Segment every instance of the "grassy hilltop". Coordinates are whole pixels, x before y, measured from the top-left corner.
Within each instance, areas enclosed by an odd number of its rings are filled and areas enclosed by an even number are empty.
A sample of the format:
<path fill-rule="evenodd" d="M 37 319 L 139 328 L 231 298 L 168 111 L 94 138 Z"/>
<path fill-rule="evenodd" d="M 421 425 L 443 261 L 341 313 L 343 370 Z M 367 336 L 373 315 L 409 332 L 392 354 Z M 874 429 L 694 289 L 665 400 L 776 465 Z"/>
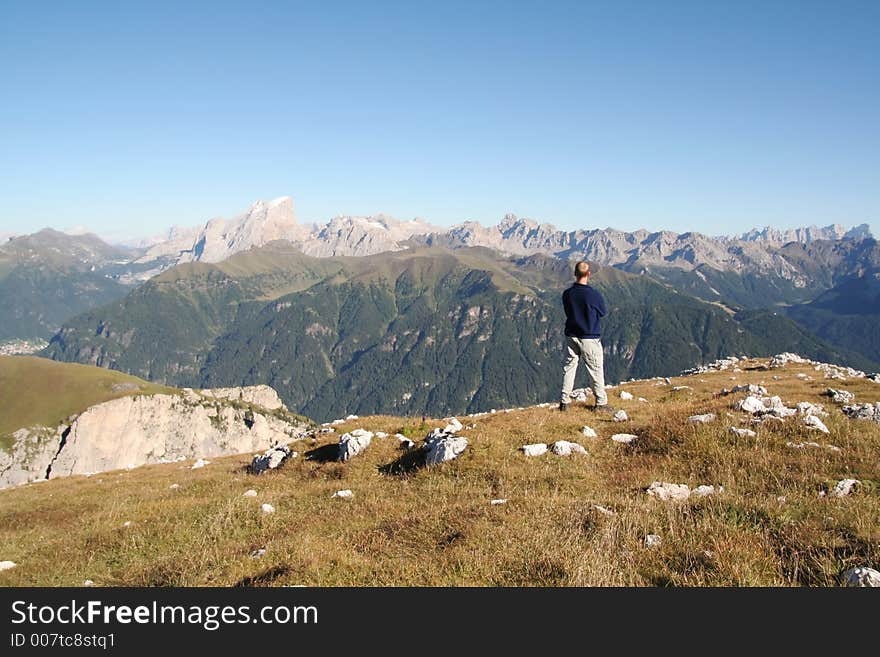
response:
<path fill-rule="evenodd" d="M 294 445 L 301 455 L 277 470 L 255 478 L 244 471 L 251 454 L 216 459 L 201 470 L 179 463 L 56 480 L 0 491 L 0 558 L 16 561 L 17 567 L 0 573 L 0 585 L 80 585 L 88 578 L 101 585 L 544 585 L 835 585 L 846 567 L 880 565 L 880 424 L 848 419 L 821 392 L 830 386 L 855 392 L 857 402 L 878 401 L 880 386 L 868 380 L 830 381 L 806 364 L 768 371 L 752 369 L 765 361 L 747 362 L 742 373 L 717 372 L 674 378 L 672 384 L 692 386 L 679 392 L 651 381 L 624 384 L 610 393 L 612 404 L 629 412 L 629 422 L 614 423 L 575 404 L 568 413 L 537 407 L 460 420 L 477 426 L 462 432 L 471 444 L 458 459 L 434 468 L 408 468 L 393 433 L 401 431 L 418 441 L 440 420 L 377 416 L 350 421 L 327 434 Z M 760 382 L 790 405 L 803 400 L 825 405 L 830 436 L 811 431 L 796 419 L 756 427 L 756 438 L 737 438 L 728 427 L 748 427 L 747 417 L 731 407 L 744 393 L 717 397 L 722 387 Z M 348 463 L 304 459 L 302 454 L 335 443 L 343 431 L 359 427 L 389 433 Z M 724 485 L 724 492 L 675 504 L 648 496 L 644 489 L 655 480 L 675 483 Z M 517 449 L 523 444 L 561 439 L 580 442 L 590 455 L 527 457 Z M 863 484 L 855 494 L 837 499 L 818 495 L 843 478 L 858 478 Z M 717 421 L 704 425 L 688 424 L 688 415 L 716 412 Z M 611 442 L 610 435 L 623 432 L 640 436 L 632 446 Z M 788 447 L 786 441 L 832 444 L 841 449 Z M 660 546 L 645 547 L 648 533 L 661 536 Z M 352 489 L 353 499 L 331 498 L 339 489 Z M 580 435 L 585 424 L 598 431 L 598 439 Z M 636 396 L 631 402 L 618 399 L 621 388 Z M 262 503 L 274 504 L 275 514 L 261 513 Z M 812 376 L 812 382 L 795 378 L 800 371 Z M 507 504 L 490 505 L 495 498 L 507 498 Z M 253 487 L 257 497 L 242 496 Z"/>
<path fill-rule="evenodd" d="M 0 439 L 0 448 L 9 443 L 11 433 L 20 428 L 38 425 L 54 428 L 71 414 L 78 413 L 92 405 L 125 395 L 164 393 L 173 392 L 173 388 L 149 382 L 124 373 L 78 364 L 63 363 L 31 356 L 0 356 Z"/>

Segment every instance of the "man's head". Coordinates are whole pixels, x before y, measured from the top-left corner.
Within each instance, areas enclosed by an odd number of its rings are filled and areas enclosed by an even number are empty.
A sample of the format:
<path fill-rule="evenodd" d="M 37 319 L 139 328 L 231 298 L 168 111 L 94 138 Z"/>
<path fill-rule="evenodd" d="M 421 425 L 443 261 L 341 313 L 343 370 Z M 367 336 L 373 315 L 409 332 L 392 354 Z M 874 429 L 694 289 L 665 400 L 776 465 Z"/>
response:
<path fill-rule="evenodd" d="M 576 263 L 574 270 L 574 276 L 577 282 L 581 284 L 585 284 L 589 281 L 590 275 L 590 271 L 589 264 L 583 260 Z"/>

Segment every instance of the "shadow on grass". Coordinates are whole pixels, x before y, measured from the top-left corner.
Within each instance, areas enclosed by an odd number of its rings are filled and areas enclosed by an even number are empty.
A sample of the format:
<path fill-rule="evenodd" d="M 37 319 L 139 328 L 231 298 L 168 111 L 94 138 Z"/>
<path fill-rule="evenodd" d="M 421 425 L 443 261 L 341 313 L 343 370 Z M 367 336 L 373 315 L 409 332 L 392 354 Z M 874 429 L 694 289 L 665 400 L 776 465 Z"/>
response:
<path fill-rule="evenodd" d="M 317 463 L 339 462 L 339 444 L 328 444 L 305 452 L 304 456 L 305 460 L 319 462 Z"/>
<path fill-rule="evenodd" d="M 410 449 L 393 462 L 379 467 L 378 469 L 380 473 L 393 476 L 401 476 L 410 474 L 426 466 L 426 455 L 423 449 Z"/>
<path fill-rule="evenodd" d="M 286 565 L 279 565 L 255 575 L 246 577 L 233 584 L 233 587 L 249 587 L 270 585 L 276 580 L 287 574 L 291 571 L 290 567 Z"/>

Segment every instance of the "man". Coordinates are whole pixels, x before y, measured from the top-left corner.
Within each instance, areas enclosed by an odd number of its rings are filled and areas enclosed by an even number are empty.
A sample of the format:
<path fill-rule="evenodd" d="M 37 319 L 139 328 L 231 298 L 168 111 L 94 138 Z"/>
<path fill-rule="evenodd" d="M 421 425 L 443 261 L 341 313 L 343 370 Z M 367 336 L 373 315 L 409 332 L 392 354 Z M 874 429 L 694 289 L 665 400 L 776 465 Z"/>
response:
<path fill-rule="evenodd" d="M 563 384 L 559 411 L 567 411 L 570 401 L 579 361 L 583 358 L 590 380 L 590 386 L 594 394 L 596 402 L 594 410 L 606 412 L 610 410 L 605 390 L 604 377 L 603 348 L 601 342 L 601 318 L 607 314 L 604 298 L 595 288 L 589 286 L 590 271 L 588 262 L 580 261 L 574 267 L 575 282 L 561 295 L 566 316 L 565 333 L 565 360 L 563 370 Z"/>

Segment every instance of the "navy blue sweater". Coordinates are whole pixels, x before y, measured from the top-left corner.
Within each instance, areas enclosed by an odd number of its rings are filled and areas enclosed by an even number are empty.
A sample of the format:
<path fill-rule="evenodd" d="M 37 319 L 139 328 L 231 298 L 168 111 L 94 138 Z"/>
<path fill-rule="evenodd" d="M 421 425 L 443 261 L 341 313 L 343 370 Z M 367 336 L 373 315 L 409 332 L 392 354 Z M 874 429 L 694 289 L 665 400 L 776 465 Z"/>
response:
<path fill-rule="evenodd" d="M 566 314 L 565 335 L 580 338 L 601 338 L 601 324 L 600 319 L 607 314 L 604 298 L 598 291 L 588 285 L 575 283 L 562 294 L 563 306 Z"/>

